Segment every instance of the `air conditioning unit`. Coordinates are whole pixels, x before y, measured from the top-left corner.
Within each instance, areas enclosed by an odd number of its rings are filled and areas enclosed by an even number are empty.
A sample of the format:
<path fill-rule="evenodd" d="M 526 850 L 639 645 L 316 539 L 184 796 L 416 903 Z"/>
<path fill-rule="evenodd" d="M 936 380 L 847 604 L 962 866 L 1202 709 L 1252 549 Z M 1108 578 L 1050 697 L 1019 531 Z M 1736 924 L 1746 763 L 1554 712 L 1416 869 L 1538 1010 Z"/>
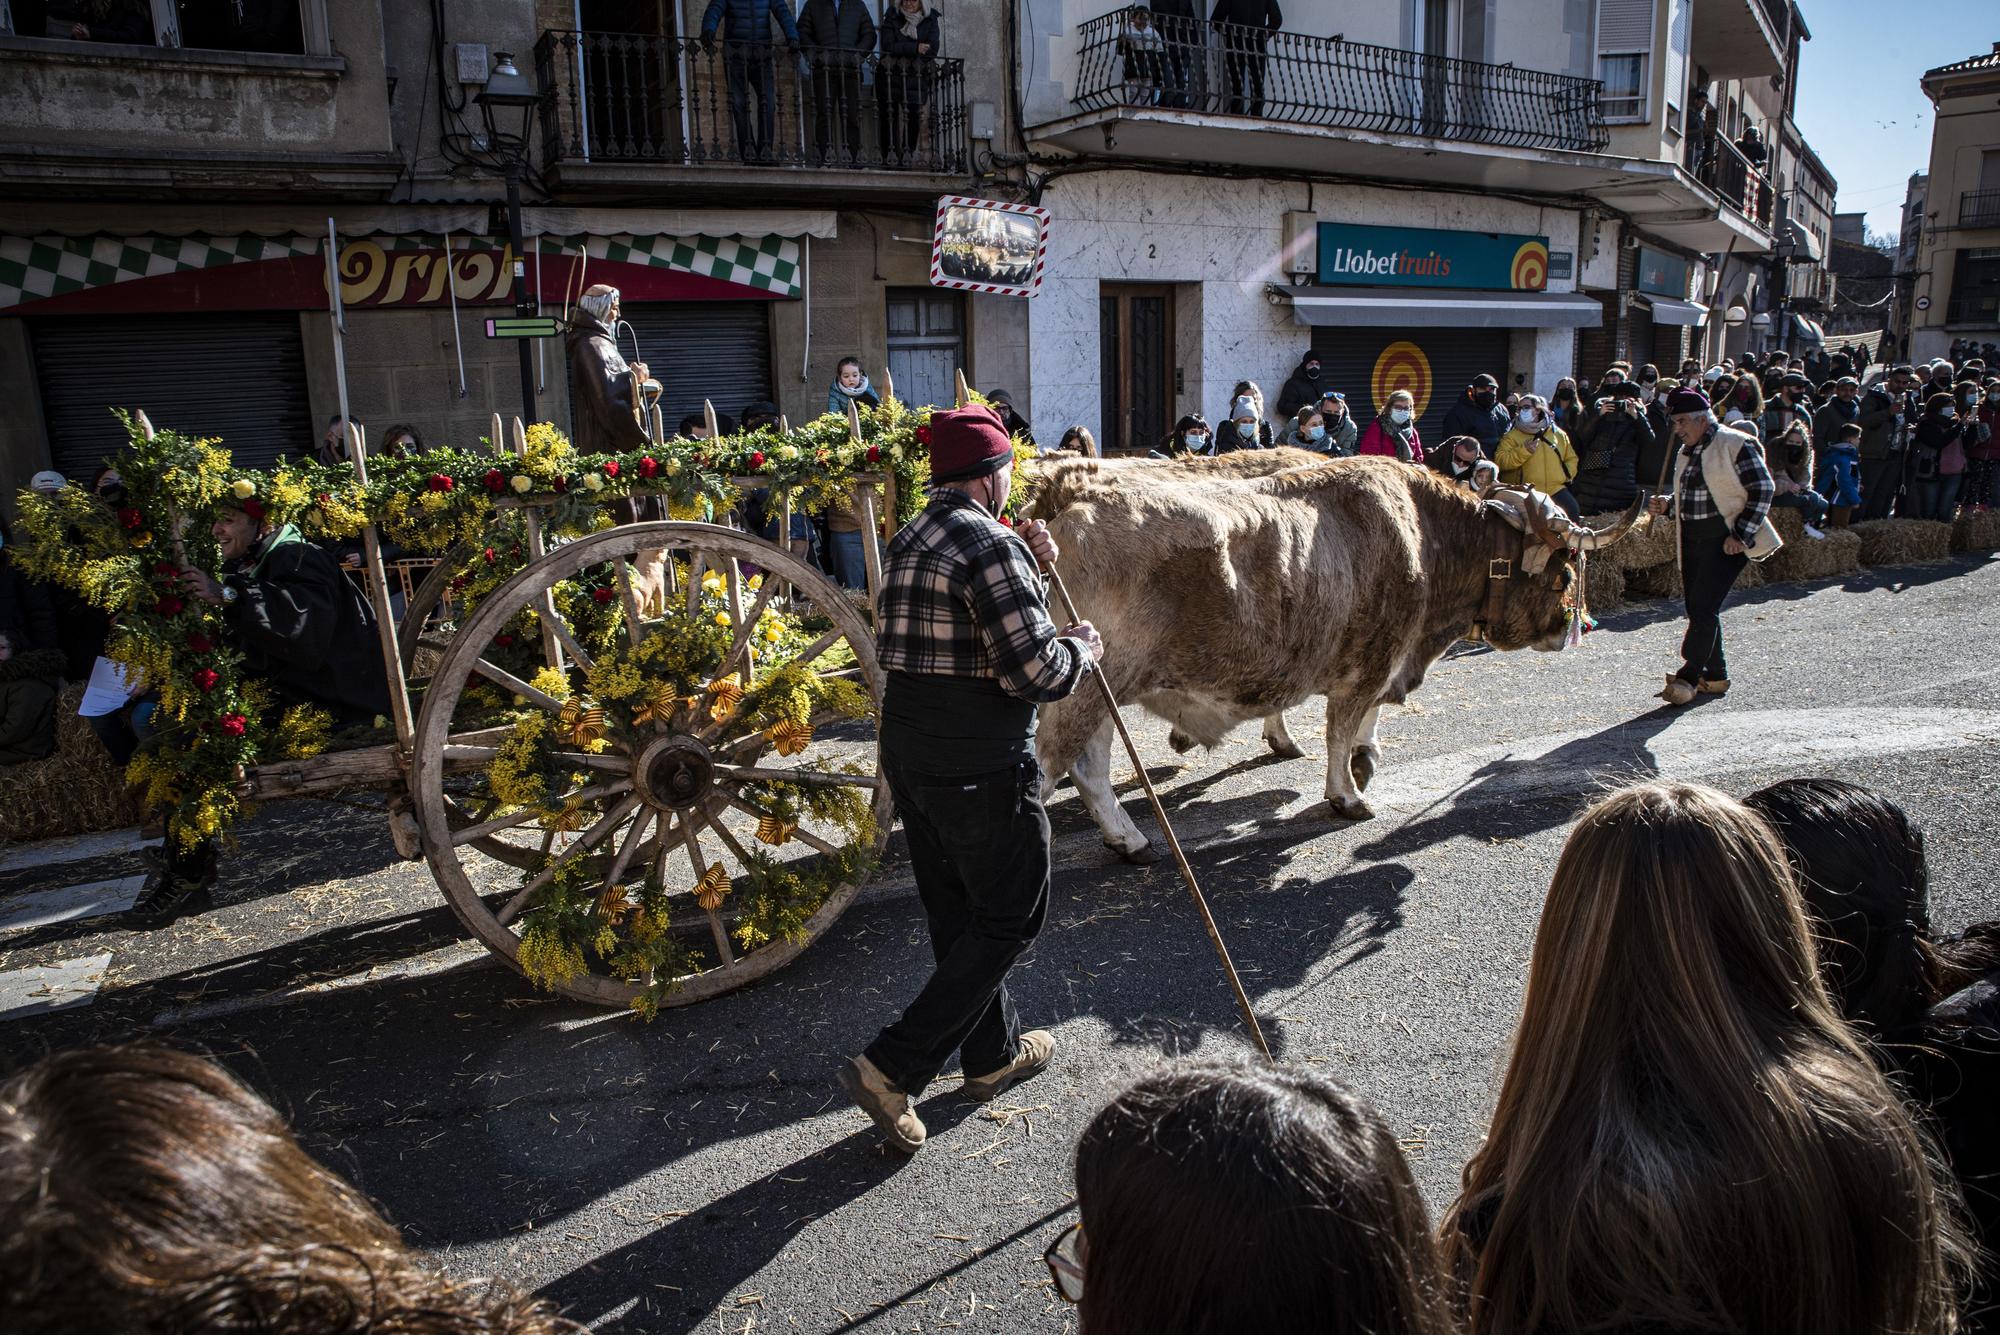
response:
<path fill-rule="evenodd" d="M 1282 249 L 1281 270 L 1288 275 L 1295 286 L 1302 286 L 1313 282 L 1319 271 L 1317 255 L 1317 229 L 1319 221 L 1316 213 L 1301 211 L 1286 211 L 1282 216 Z"/>

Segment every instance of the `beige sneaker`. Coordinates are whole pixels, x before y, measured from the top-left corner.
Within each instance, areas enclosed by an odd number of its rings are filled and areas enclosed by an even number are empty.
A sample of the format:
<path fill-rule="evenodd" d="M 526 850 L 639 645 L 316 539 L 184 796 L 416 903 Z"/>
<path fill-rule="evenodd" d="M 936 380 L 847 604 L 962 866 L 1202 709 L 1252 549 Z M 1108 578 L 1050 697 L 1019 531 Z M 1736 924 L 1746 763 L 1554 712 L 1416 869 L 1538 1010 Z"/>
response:
<path fill-rule="evenodd" d="M 967 1097 L 978 1102 L 987 1102 L 1014 1085 L 1040 1074 L 1051 1062 L 1055 1048 L 1055 1038 L 1049 1031 L 1029 1030 L 1021 1035 L 1018 1055 L 1013 1062 L 997 1071 L 982 1077 L 965 1079 L 960 1091 Z"/>
<path fill-rule="evenodd" d="M 852 1058 L 839 1072 L 840 1083 L 859 1108 L 865 1112 L 888 1137 L 891 1145 L 905 1154 L 914 1154 L 924 1143 L 927 1133 L 925 1126 L 910 1106 L 909 1099 L 866 1055 Z"/>
<path fill-rule="evenodd" d="M 1657 696 L 1671 706 L 1683 706 L 1693 701 L 1697 694 L 1697 686 L 1676 674 L 1669 674 L 1665 680 L 1665 687 Z"/>

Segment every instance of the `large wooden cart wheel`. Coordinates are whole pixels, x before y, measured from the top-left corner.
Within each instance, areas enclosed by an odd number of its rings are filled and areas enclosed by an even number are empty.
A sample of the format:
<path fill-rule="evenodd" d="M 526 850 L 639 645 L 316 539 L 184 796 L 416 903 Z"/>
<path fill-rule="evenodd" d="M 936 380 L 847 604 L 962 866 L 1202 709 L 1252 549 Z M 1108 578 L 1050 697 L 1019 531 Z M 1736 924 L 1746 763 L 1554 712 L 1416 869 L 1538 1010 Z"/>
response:
<path fill-rule="evenodd" d="M 666 895 L 672 934 L 692 966 L 671 978 L 622 975 L 614 962 L 586 949 L 587 971 L 552 984 L 563 995 L 600 1004 L 688 1005 L 760 979 L 791 960 L 845 911 L 886 846 L 893 806 L 878 763 L 874 720 L 881 697 L 881 675 L 865 617 L 827 578 L 786 551 L 732 529 L 695 522 L 623 525 L 555 548 L 516 574 L 460 621 L 430 682 L 417 725 L 413 785 L 426 860 L 457 917 L 476 938 L 519 968 L 524 924 L 543 911 L 558 876 L 573 909 L 580 886 L 617 925 L 629 885 Z M 701 673 L 710 683 L 668 714 L 593 732 L 586 700 L 565 701 L 533 685 L 516 634 L 504 654 L 495 641 L 526 610 L 544 619 L 538 660 L 583 683 L 596 656 L 625 664 L 652 635 L 684 636 L 695 623 L 728 646 Z M 490 702 L 510 698 L 519 717 L 547 716 L 562 781 L 540 806 L 507 806 L 478 767 L 501 754 Z M 744 940 L 755 862 L 767 879 L 773 866 L 827 891 L 789 939 Z M 862 702 L 860 711 L 814 713 L 805 727 L 756 728 L 755 693 L 781 671 Z M 612 642 L 592 653 L 553 595 L 563 580 L 588 585 L 618 618 Z M 866 814 L 863 832 L 776 796 L 814 790 L 827 799 L 848 794 L 847 810 Z M 792 619 L 780 645 L 765 635 L 780 611 Z M 741 713 L 729 710 L 736 690 L 745 692 Z"/>

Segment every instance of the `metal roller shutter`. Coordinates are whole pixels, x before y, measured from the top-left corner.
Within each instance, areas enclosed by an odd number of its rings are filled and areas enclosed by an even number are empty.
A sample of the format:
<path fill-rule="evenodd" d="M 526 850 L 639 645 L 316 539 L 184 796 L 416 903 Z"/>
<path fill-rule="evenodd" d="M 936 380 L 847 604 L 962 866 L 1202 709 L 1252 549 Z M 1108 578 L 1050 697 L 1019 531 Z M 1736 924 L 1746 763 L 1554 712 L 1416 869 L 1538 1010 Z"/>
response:
<path fill-rule="evenodd" d="M 68 476 L 85 481 L 126 439 L 110 408 L 143 409 L 155 426 L 194 435 L 219 437 L 237 462 L 253 467 L 267 466 L 281 454 L 315 444 L 298 313 L 263 312 L 53 317 L 31 321 L 30 335 L 54 466 Z"/>
<path fill-rule="evenodd" d="M 671 434 L 682 417 L 700 414 L 704 399 L 711 401 L 719 414 L 735 418 L 748 403 L 775 399 L 770 356 L 769 303 L 764 301 L 709 303 L 638 303 L 622 305 L 622 316 L 636 334 L 639 356 L 663 387 L 661 408 L 665 429 Z M 623 337 L 620 349 L 629 359 L 632 355 L 631 336 Z"/>
<path fill-rule="evenodd" d="M 1342 329 L 1314 327 L 1311 347 L 1322 359 L 1322 384 L 1346 393 L 1349 410 L 1363 430 L 1395 388 L 1408 388 L 1417 399 L 1419 435 L 1427 447 L 1443 440 L 1442 420 L 1476 374 L 1491 374 L 1507 390 L 1509 331 L 1488 329 L 1421 329 L 1405 331 L 1386 329 Z"/>

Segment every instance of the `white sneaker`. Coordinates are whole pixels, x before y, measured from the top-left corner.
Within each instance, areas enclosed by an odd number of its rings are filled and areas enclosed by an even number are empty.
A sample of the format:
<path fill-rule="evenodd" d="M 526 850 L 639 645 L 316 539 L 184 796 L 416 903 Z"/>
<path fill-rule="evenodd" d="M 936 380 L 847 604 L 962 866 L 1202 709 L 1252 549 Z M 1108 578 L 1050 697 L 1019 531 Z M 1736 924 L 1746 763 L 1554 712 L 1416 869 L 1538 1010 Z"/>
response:
<path fill-rule="evenodd" d="M 1827 536 L 1825 532 L 1811 524 L 1805 524 L 1803 528 L 1805 535 L 1809 538 L 1817 540 L 1822 540 Z"/>

